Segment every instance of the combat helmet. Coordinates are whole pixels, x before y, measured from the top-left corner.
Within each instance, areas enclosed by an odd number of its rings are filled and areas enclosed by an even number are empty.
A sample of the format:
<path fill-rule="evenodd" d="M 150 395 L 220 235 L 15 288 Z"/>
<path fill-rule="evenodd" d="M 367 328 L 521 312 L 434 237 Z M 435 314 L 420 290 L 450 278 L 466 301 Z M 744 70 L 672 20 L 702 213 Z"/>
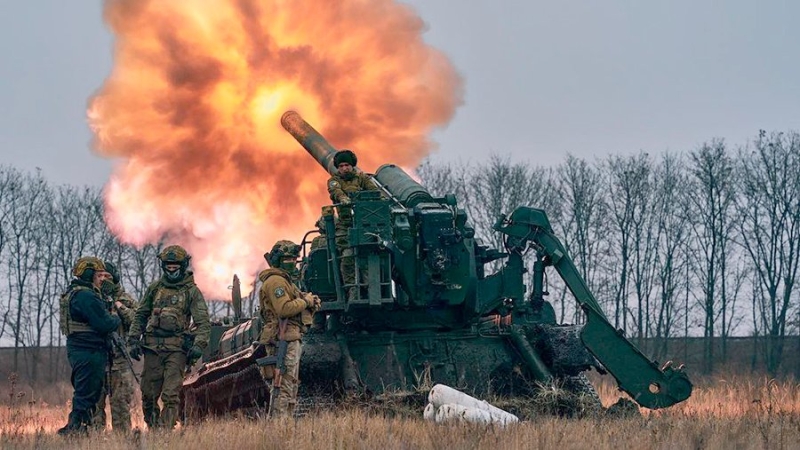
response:
<path fill-rule="evenodd" d="M 113 262 L 109 261 L 104 261 L 105 270 L 111 275 L 113 283 L 116 285 L 118 285 L 120 281 L 120 274 L 116 266 Z"/>
<path fill-rule="evenodd" d="M 170 245 L 162 250 L 158 257 L 161 263 L 162 272 L 163 272 L 168 281 L 172 281 L 173 282 L 181 280 L 186 274 L 191 257 L 185 249 L 178 245 Z M 179 268 L 176 270 L 167 270 L 167 265 L 171 264 L 178 264 Z"/>
<path fill-rule="evenodd" d="M 289 240 L 279 240 L 274 245 L 271 251 L 264 254 L 264 256 L 270 267 L 282 269 L 292 273 L 296 271 L 296 261 L 300 254 L 300 246 Z"/>
<path fill-rule="evenodd" d="M 92 282 L 94 275 L 97 271 L 105 271 L 106 269 L 104 262 L 100 258 L 90 256 L 79 257 L 74 266 L 72 272 L 73 276 L 87 282 Z"/>

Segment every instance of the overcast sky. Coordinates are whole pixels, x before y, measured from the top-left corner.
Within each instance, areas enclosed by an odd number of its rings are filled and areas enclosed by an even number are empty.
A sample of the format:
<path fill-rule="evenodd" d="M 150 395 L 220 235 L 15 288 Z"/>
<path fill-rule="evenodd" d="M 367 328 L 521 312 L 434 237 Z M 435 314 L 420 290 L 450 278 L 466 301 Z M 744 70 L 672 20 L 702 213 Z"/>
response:
<path fill-rule="evenodd" d="M 712 138 L 723 137 L 736 147 L 756 135 L 758 130 L 800 130 L 800 25 L 800 1 L 616 1 L 551 2 L 498 0 L 410 0 L 428 26 L 427 41 L 448 54 L 466 81 L 465 103 L 447 128 L 434 134 L 441 147 L 436 157 L 452 161 L 462 158 L 479 159 L 490 153 L 509 154 L 515 159 L 551 165 L 561 162 L 567 152 L 588 158 L 613 153 L 687 151 Z M 110 72 L 112 37 L 103 24 L 101 0 L 0 0 L 0 145 L 3 163 L 26 169 L 40 168 L 54 182 L 102 185 L 110 174 L 110 163 L 94 155 L 89 148 L 90 134 L 84 117 L 87 99 Z"/>

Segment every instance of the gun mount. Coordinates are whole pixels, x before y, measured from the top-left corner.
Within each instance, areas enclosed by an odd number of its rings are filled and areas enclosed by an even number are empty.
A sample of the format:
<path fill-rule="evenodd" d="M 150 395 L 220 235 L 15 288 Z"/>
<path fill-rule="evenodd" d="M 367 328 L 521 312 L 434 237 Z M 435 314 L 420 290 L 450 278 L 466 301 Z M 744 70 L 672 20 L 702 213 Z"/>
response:
<path fill-rule="evenodd" d="M 479 395 L 488 392 L 513 395 L 527 392 L 539 383 L 557 381 L 596 394 L 582 373 L 592 367 L 612 375 L 621 389 L 640 405 L 652 409 L 668 407 L 689 398 L 693 387 L 682 367 L 658 366 L 611 325 L 554 232 L 544 210 L 523 206 L 498 218 L 492 229 L 504 236 L 504 250 L 480 245 L 464 211 L 458 207 L 455 196 L 435 197 L 399 167 L 389 164 L 379 167 L 372 178 L 381 191 L 365 191 L 351 195 L 353 223 L 348 236 L 356 259 L 356 283 L 344 286 L 339 274 L 339 254 L 333 242 L 335 220 L 332 207 L 323 207 L 325 245 L 312 245 L 305 234 L 299 284 L 321 298 L 325 324 L 307 334 L 301 368 L 302 385 L 307 389 L 358 389 L 375 393 L 416 388 L 425 382 L 449 384 Z M 280 119 L 283 126 L 328 173 L 334 174 L 333 157 L 337 150 L 295 112 L 289 111 Z M 549 266 L 556 270 L 586 316 L 584 325 L 558 325 L 553 307 L 545 298 L 545 273 Z M 355 288 L 356 296 L 343 296 L 344 288 Z M 528 275 L 525 256 L 532 260 L 532 271 Z M 526 275 L 532 278 L 529 287 L 524 280 Z"/>

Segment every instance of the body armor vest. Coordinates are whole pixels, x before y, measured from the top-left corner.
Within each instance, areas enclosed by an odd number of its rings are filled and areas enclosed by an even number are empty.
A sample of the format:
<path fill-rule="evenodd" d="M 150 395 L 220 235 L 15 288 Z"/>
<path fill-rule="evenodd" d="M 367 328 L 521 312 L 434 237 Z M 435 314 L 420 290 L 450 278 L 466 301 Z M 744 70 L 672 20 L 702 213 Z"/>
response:
<path fill-rule="evenodd" d="M 153 335 L 157 337 L 168 337 L 177 336 L 187 330 L 188 326 L 187 319 L 187 315 L 189 300 L 188 292 L 195 284 L 189 284 L 178 289 L 164 286 L 160 286 L 154 295 L 153 304 L 153 309 L 147 323 L 145 333 Z"/>
<path fill-rule="evenodd" d="M 90 288 L 82 286 L 72 286 L 68 291 L 61 296 L 59 305 L 60 309 L 60 330 L 64 336 L 68 336 L 71 334 L 81 332 L 90 332 L 94 331 L 87 323 L 74 320 L 71 316 L 70 309 L 70 305 L 71 301 L 78 292 L 82 290 L 93 291 Z"/>

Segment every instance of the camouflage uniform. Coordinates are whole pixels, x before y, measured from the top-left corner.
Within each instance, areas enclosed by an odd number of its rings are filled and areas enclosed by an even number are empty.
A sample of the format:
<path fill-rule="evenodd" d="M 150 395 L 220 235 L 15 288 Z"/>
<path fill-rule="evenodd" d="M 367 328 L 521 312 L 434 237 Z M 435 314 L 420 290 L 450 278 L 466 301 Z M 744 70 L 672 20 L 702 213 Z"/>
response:
<path fill-rule="evenodd" d="M 110 396 L 110 402 L 112 427 L 114 431 L 128 432 L 131 428 L 131 407 L 134 391 L 134 380 L 129 363 L 119 349 L 114 348 L 110 379 L 106 381 L 111 385 L 106 386 L 97 405 L 94 420 L 94 425 L 99 428 L 104 428 L 106 423 L 106 415 L 105 410 L 106 398 Z M 134 319 L 136 310 L 136 301 L 118 283 L 111 295 L 111 299 L 114 305 L 112 309 L 111 314 L 120 318 L 121 324 L 117 331 L 120 336 L 126 336 Z M 121 306 L 117 306 L 115 302 L 120 302 Z"/>
<path fill-rule="evenodd" d="M 320 217 L 316 223 L 316 226 L 319 232 L 317 236 L 313 238 L 310 247 L 309 253 L 317 249 L 326 249 L 327 245 L 326 232 L 324 223 L 324 218 Z"/>
<path fill-rule="evenodd" d="M 338 208 L 338 218 L 335 228 L 335 242 L 341 258 L 341 268 L 344 285 L 351 285 L 355 283 L 355 268 L 354 253 L 349 244 L 348 233 L 353 224 L 352 208 L 349 204 L 351 194 L 355 192 L 378 189 L 370 177 L 362 172 L 353 172 L 351 176 L 347 179 L 337 175 L 332 176 L 328 181 L 327 185 L 331 200 L 335 203 L 341 204 Z"/>
<path fill-rule="evenodd" d="M 311 323 L 313 312 L 318 306 L 318 300 L 309 294 L 304 294 L 295 286 L 289 273 L 273 262 L 269 263 L 274 267 L 263 271 L 258 275 L 262 285 L 259 291 L 260 313 L 264 325 L 259 341 L 265 345 L 268 355 L 275 355 L 280 338 L 279 333 L 280 320 L 286 320 L 283 338 L 287 343 L 287 350 L 284 362 L 285 370 L 282 374 L 281 387 L 279 398 L 270 400 L 271 402 L 277 400 L 276 404 L 270 408 L 276 416 L 291 416 L 294 412 L 299 384 L 299 368 L 302 351 L 302 337 Z M 267 381 L 274 378 L 273 366 L 262 367 L 262 373 Z"/>
<path fill-rule="evenodd" d="M 160 256 L 165 274 L 148 287 L 137 310 L 129 334 L 129 341 L 134 349 L 136 340 L 143 334 L 144 364 L 141 385 L 144 419 L 149 428 L 162 427 L 170 429 L 174 427 L 179 417 L 179 393 L 184 378 L 188 352 L 201 351 L 209 344 L 210 326 L 208 309 L 202 293 L 196 286 L 192 272 L 182 268 L 182 278 L 172 282 L 165 268 L 165 253 L 168 257 L 170 249 L 177 247 L 185 257 L 187 266 L 189 257 L 181 247 L 171 246 L 165 249 Z M 193 345 L 187 345 L 191 322 L 193 322 Z M 163 410 L 157 405 L 160 396 L 163 406 Z"/>

